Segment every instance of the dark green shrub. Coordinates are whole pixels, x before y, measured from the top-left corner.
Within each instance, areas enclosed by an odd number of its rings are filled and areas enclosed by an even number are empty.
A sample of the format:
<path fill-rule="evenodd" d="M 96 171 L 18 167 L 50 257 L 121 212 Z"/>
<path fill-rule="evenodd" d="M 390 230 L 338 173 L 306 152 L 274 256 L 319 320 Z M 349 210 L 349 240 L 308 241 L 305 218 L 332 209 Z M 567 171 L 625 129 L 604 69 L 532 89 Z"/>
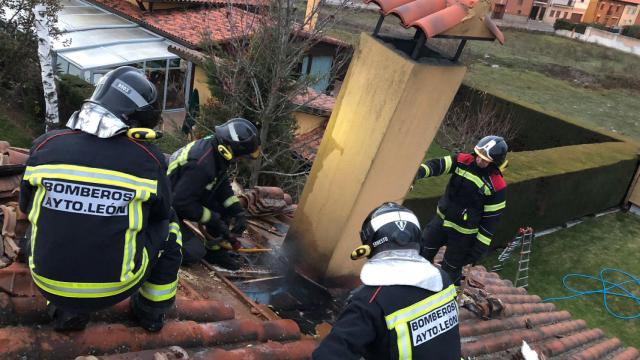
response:
<path fill-rule="evenodd" d="M 565 19 L 557 18 L 553 26 L 555 30 L 566 30 L 570 31 L 574 29 L 575 28 L 575 24 Z"/>
<path fill-rule="evenodd" d="M 500 246 L 513 237 L 519 227 L 531 226 L 538 231 L 561 225 L 568 221 L 598 212 L 621 204 L 625 196 L 638 164 L 636 154 L 639 148 L 637 144 L 617 142 L 577 145 L 536 151 L 509 153 L 510 166 L 504 174 L 508 184 L 507 193 L 507 206 L 492 246 Z M 438 199 L 444 192 L 448 177 L 439 177 L 418 181 L 404 203 L 417 214 L 424 227 L 435 214 L 435 210 Z"/>
<path fill-rule="evenodd" d="M 621 33 L 622 35 L 635 38 L 640 40 L 640 25 L 634 25 L 630 26 L 624 27 Z"/>
<path fill-rule="evenodd" d="M 588 25 L 589 24 L 581 23 L 580 23 L 575 25 L 574 30 L 577 33 L 584 34 Z"/>
<path fill-rule="evenodd" d="M 58 103 L 60 122 L 63 126 L 75 110 L 79 110 L 84 100 L 89 98 L 94 90 L 94 86 L 75 76 L 65 74 L 59 76 L 57 80 Z"/>

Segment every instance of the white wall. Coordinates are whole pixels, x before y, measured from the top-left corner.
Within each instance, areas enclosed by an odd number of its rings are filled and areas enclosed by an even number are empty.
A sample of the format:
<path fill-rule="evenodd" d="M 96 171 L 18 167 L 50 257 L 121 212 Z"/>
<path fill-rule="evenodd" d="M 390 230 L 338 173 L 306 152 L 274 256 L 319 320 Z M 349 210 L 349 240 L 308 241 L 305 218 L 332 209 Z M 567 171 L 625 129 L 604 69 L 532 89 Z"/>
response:
<path fill-rule="evenodd" d="M 634 54 L 640 56 L 640 39 L 637 39 L 596 29 L 587 26 L 585 33 L 581 34 L 566 30 L 556 30 L 555 32 L 557 35 L 575 39 L 586 42 L 598 44 L 607 47 L 616 49 L 628 53 Z"/>

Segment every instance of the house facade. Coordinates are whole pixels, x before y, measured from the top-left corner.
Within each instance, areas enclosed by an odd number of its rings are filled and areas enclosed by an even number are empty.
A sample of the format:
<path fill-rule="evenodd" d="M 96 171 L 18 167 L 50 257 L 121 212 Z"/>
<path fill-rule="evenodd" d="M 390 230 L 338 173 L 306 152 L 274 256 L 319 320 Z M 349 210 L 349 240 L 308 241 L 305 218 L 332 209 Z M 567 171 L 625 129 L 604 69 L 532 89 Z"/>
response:
<path fill-rule="evenodd" d="M 553 24 L 558 19 L 564 19 L 576 23 L 581 22 L 590 0 L 550 0 L 547 7 L 542 21 L 546 23 Z"/>
<path fill-rule="evenodd" d="M 128 65 L 139 68 L 158 88 L 165 113 L 180 126 L 190 100 L 203 105 L 211 96 L 208 87 L 206 74 L 199 62 L 194 62 L 194 56 L 184 56 L 185 52 L 172 52 L 168 50 L 178 48 L 201 54 L 204 38 L 222 45 L 239 36 L 249 36 L 257 24 L 255 10 L 264 5 L 263 0 L 219 0 L 168 0 L 164 1 L 108 0 L 63 0 L 59 26 L 63 31 L 62 36 L 54 42 L 54 51 L 59 69 L 63 72 L 78 76 L 90 83 L 94 84 L 107 72 L 119 66 Z M 299 68 L 300 73 L 316 75 L 319 80 L 312 89 L 320 94 L 328 93 L 334 86 L 329 81 L 334 59 L 339 49 L 351 47 L 338 40 L 327 37 L 322 39 L 307 52 Z M 198 99 L 190 98 L 198 95 Z"/>
<path fill-rule="evenodd" d="M 583 19 L 583 22 L 588 23 L 596 23 L 608 27 L 619 27 L 629 25 L 621 22 L 627 22 L 635 16 L 632 24 L 638 24 L 637 13 L 637 6 L 640 5 L 640 0 L 627 0 L 623 1 L 619 0 L 591 0 L 587 10 Z M 635 11 L 630 8 L 634 6 L 636 6 Z"/>
<path fill-rule="evenodd" d="M 535 0 L 493 0 L 491 7 L 491 16 L 495 19 L 502 19 L 512 21 L 525 21 L 530 17 L 534 1 Z"/>

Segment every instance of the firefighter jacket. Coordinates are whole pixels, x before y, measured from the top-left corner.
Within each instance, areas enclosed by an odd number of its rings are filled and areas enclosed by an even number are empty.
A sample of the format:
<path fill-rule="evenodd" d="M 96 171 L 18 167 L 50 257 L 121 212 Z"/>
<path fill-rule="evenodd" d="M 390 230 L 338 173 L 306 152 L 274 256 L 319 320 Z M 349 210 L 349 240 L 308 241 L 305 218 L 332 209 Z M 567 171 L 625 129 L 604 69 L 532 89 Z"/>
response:
<path fill-rule="evenodd" d="M 502 213 L 506 206 L 506 183 L 500 171 L 492 166 L 483 169 L 477 166 L 473 154 L 459 153 L 428 161 L 418 170 L 417 178 L 452 174 L 444 195 L 438 203 L 437 213 L 443 220 L 443 225 L 465 235 L 474 235 L 484 246 L 489 246 Z"/>
<path fill-rule="evenodd" d="M 227 176 L 228 161 L 224 160 L 217 151 L 217 141 L 214 134 L 202 139 L 192 142 L 172 154 L 169 161 L 168 174 L 171 185 L 171 189 L 173 196 L 173 206 L 179 218 L 206 224 L 219 218 L 217 212 L 223 212 L 228 216 L 234 216 L 244 211 L 238 199 L 234 194 Z"/>
<path fill-rule="evenodd" d="M 414 286 L 399 285 L 383 286 L 364 286 L 356 290 L 348 302 L 347 306 L 334 325 L 331 332 L 323 341 L 313 354 L 312 359 L 317 360 L 342 359 L 346 360 L 363 358 L 368 360 L 385 359 L 461 360 L 461 349 L 458 325 L 459 319 L 455 286 L 446 280 L 442 291 L 435 292 Z M 443 275 L 443 279 L 449 278 Z"/>
<path fill-rule="evenodd" d="M 170 194 L 163 154 L 153 145 L 133 140 L 123 134 L 104 139 L 76 130 L 56 130 L 43 135 L 34 141 L 21 186 L 20 209 L 27 214 L 32 226 L 30 268 L 35 283 L 47 296 L 99 301 L 122 297 L 133 291 L 145 276 L 149 264 L 154 262 L 169 236 Z M 176 281 L 175 272 L 169 282 Z"/>

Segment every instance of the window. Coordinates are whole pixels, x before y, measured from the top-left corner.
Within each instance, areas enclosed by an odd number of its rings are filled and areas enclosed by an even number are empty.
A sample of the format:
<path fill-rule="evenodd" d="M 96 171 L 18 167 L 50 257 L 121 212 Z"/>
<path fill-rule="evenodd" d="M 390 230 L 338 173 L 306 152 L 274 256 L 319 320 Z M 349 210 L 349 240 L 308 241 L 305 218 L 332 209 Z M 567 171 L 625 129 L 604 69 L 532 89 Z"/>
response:
<path fill-rule="evenodd" d="M 518 0 L 518 5 L 522 5 L 524 0 Z"/>
<path fill-rule="evenodd" d="M 561 14 L 561 11 L 557 11 L 556 14 L 556 18 L 559 18 Z"/>
<path fill-rule="evenodd" d="M 568 16 L 568 12 L 565 11 L 564 14 L 563 18 L 566 19 Z"/>
<path fill-rule="evenodd" d="M 600 10 L 604 10 L 605 5 L 604 1 L 602 4 L 601 2 Z"/>
<path fill-rule="evenodd" d="M 167 110 L 184 108 L 185 102 L 185 82 L 187 65 L 186 61 L 179 59 L 171 59 L 169 62 L 169 71 L 168 75 L 166 103 L 165 107 Z"/>
<path fill-rule="evenodd" d="M 555 10 L 551 10 L 549 15 L 550 17 L 554 17 L 555 13 Z"/>
<path fill-rule="evenodd" d="M 523 12 L 521 10 L 517 10 L 517 14 L 519 15 Z"/>
<path fill-rule="evenodd" d="M 146 61 L 146 70 L 145 72 L 147 77 L 156 87 L 158 95 L 158 99 L 164 110 L 164 95 L 165 91 L 166 69 L 167 60 L 154 60 L 152 61 Z"/>

